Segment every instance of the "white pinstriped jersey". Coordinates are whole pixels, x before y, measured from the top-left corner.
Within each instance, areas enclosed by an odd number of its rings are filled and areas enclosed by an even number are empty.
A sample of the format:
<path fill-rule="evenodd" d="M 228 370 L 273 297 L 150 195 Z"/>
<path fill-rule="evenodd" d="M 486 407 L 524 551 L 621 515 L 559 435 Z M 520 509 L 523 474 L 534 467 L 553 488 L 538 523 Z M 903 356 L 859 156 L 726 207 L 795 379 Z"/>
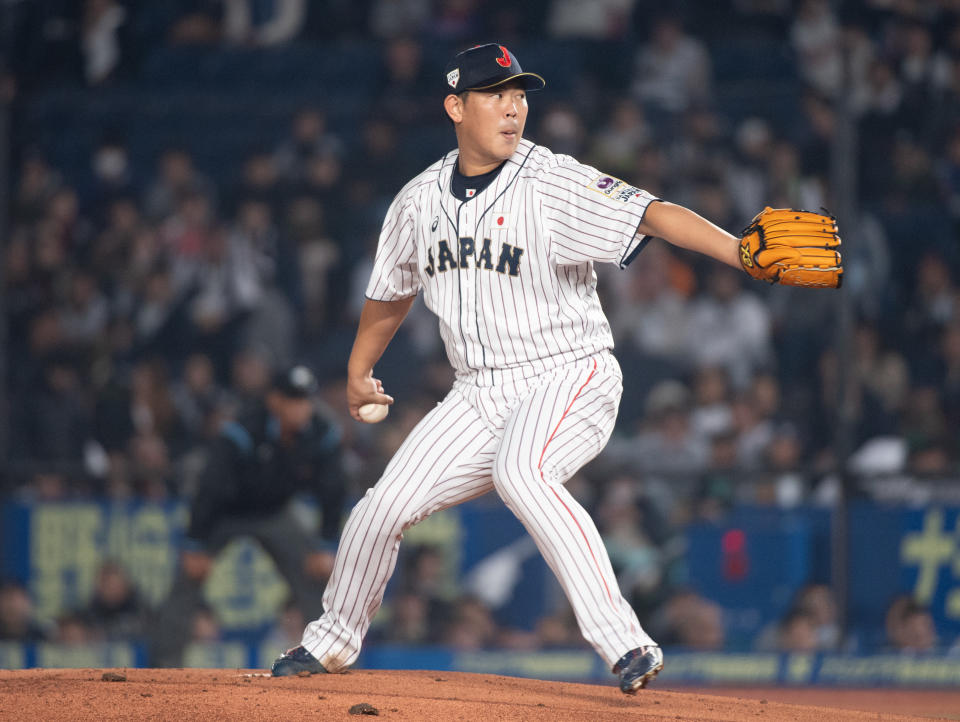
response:
<path fill-rule="evenodd" d="M 379 301 L 401 300 L 423 290 L 425 303 L 439 317 L 441 338 L 459 379 L 475 378 L 478 384 L 498 383 L 498 371 L 509 371 L 524 379 L 614 346 L 610 328 L 597 297 L 594 262 L 606 262 L 626 266 L 639 251 L 645 239 L 636 232 L 654 196 L 564 155 L 557 154 L 523 139 L 490 185 L 463 202 L 451 193 L 451 179 L 458 157 L 454 150 L 410 181 L 394 199 L 384 223 L 366 297 Z"/>

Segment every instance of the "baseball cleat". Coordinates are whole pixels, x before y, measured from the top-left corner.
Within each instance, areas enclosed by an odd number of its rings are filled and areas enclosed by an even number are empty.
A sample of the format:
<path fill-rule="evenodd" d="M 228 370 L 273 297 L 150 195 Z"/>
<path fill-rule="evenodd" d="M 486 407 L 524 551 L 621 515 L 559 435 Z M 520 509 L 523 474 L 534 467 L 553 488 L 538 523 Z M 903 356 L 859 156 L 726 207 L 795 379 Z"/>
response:
<path fill-rule="evenodd" d="M 289 650 L 275 660 L 271 670 L 272 676 L 276 677 L 283 676 L 308 676 L 314 674 L 325 674 L 326 671 L 316 658 L 315 658 L 300 645 Z"/>
<path fill-rule="evenodd" d="M 644 688 L 664 668 L 664 659 L 662 651 L 659 646 L 645 646 L 632 650 L 624 655 L 613 668 L 613 672 L 619 674 L 619 682 L 621 691 L 631 695 L 636 694 L 637 690 Z"/>

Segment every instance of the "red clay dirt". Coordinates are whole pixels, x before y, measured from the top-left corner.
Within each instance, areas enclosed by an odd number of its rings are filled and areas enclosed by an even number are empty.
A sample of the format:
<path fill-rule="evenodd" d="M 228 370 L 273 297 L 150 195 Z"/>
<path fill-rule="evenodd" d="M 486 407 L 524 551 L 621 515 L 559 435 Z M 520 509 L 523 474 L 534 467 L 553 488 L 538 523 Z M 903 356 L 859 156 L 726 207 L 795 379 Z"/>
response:
<path fill-rule="evenodd" d="M 809 699 L 820 707 L 774 701 L 805 690 L 673 691 L 651 688 L 633 697 L 623 696 L 615 686 L 562 683 L 485 675 L 446 672 L 355 670 L 345 674 L 271 679 L 262 672 L 239 670 L 159 669 L 104 670 L 86 669 L 57 670 L 37 669 L 21 671 L 0 671 L 0 720 L 203 720 L 351 720 L 365 717 L 349 710 L 359 704 L 373 706 L 381 719 L 419 721 L 541 720 L 545 722 L 641 720 L 651 722 L 683 720 L 789 722 L 849 722 L 870 720 L 899 721 L 930 719 L 929 710 L 949 718 L 950 710 L 960 711 L 960 692 L 928 693 L 859 692 L 820 690 Z M 928 703 L 892 707 L 883 695 L 895 694 L 903 701 L 912 695 Z M 110 681 L 109 671 L 123 677 L 125 681 Z M 844 704 L 831 704 L 832 694 Z"/>

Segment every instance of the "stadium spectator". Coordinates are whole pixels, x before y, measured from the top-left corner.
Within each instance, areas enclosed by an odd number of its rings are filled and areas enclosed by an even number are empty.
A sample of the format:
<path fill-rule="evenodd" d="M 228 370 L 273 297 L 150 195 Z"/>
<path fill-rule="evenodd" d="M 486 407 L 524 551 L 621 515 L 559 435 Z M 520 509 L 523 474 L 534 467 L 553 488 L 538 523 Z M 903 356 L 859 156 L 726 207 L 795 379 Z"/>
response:
<path fill-rule="evenodd" d="M 610 313 L 612 327 L 621 346 L 632 345 L 638 353 L 672 364 L 683 364 L 690 310 L 685 294 L 689 280 L 686 276 L 688 272 L 664 243 L 653 240 L 632 266 L 630 275 L 621 274 L 610 280 L 618 286 L 618 292 Z"/>
<path fill-rule="evenodd" d="M 63 353 L 58 353 L 41 359 L 39 372 L 34 386 L 19 390 L 24 412 L 21 424 L 12 430 L 15 435 L 15 453 L 23 458 L 41 460 L 48 463 L 65 462 L 76 464 L 82 462 L 85 443 L 89 440 L 91 415 L 78 360 Z"/>
<path fill-rule="evenodd" d="M 132 438 L 128 447 L 129 469 L 132 485 L 136 495 L 146 500 L 157 502 L 165 502 L 175 490 L 175 470 L 171 457 L 170 444 L 156 432 L 140 431 Z"/>
<path fill-rule="evenodd" d="M 84 190 L 82 200 L 91 210 L 91 215 L 96 219 L 102 219 L 113 202 L 120 198 L 131 198 L 136 195 L 133 172 L 130 165 L 129 150 L 126 143 L 119 135 L 108 134 L 94 151 L 91 157 L 91 178 Z"/>
<path fill-rule="evenodd" d="M 110 201 L 105 208 L 102 217 L 102 230 L 96 235 L 91 248 L 90 261 L 90 268 L 119 312 L 122 303 L 128 303 L 130 299 L 124 295 L 130 292 L 131 274 L 135 260 L 134 251 L 138 235 L 145 230 L 139 208 L 132 197 L 120 195 Z"/>
<path fill-rule="evenodd" d="M 314 336 L 322 329 L 326 314 L 326 306 L 328 291 L 328 275 L 339 257 L 339 251 L 334 241 L 327 232 L 325 207 L 314 195 L 307 192 L 300 192 L 288 203 L 284 224 L 285 232 L 293 245 L 292 252 L 296 254 L 300 272 L 296 284 L 301 290 L 302 326 L 309 336 Z"/>
<path fill-rule="evenodd" d="M 429 123 L 432 114 L 430 106 L 422 100 L 432 94 L 432 78 L 426 71 L 423 60 L 424 49 L 421 43 L 410 37 L 398 37 L 389 41 L 384 49 L 381 73 L 382 79 L 380 88 L 377 94 L 377 105 L 386 117 L 403 127 L 409 127 Z"/>
<path fill-rule="evenodd" d="M 68 612 L 60 615 L 56 620 L 55 629 L 51 641 L 56 644 L 71 647 L 84 647 L 96 642 L 96 632 L 78 612 Z"/>
<path fill-rule="evenodd" d="M 726 173 L 725 182 L 730 190 L 730 196 L 736 208 L 736 216 L 743 218 L 750 218 L 757 208 L 769 203 L 768 174 L 770 166 L 774 138 L 768 123 L 760 118 L 752 117 L 746 119 L 737 127 L 734 137 L 736 154 Z"/>
<path fill-rule="evenodd" d="M 693 382 L 694 403 L 691 413 L 691 426 L 694 432 L 702 438 L 709 438 L 733 428 L 733 416 L 730 401 L 729 377 L 722 367 L 715 366 L 704 366 L 697 370 Z"/>
<path fill-rule="evenodd" d="M 71 258 L 84 263 L 87 259 L 93 235 L 93 226 L 80 207 L 78 194 L 73 187 L 63 186 L 53 193 L 46 208 L 45 224 L 50 224 L 47 228 L 64 253 L 71 254 Z"/>
<path fill-rule="evenodd" d="M 127 11 L 122 4 L 113 0 L 87 0 L 84 4 L 80 41 L 81 52 L 84 60 L 83 71 L 87 83 L 93 86 L 102 85 L 116 78 L 121 72 L 124 61 L 126 38 L 129 27 Z"/>
<path fill-rule="evenodd" d="M 692 521 L 720 522 L 726 517 L 738 499 L 738 437 L 736 431 L 732 428 L 715 433 L 709 440 L 709 459 L 706 469 L 699 479 L 690 504 L 692 508 L 690 514 Z"/>
<path fill-rule="evenodd" d="M 417 36 L 422 34 L 428 26 L 432 16 L 432 0 L 373 0 L 370 12 L 370 28 L 374 36 L 387 39 L 405 36 Z"/>
<path fill-rule="evenodd" d="M 797 593 L 794 600 L 794 607 L 801 610 L 810 615 L 814 623 L 818 650 L 836 650 L 839 646 L 841 639 L 841 631 L 839 627 L 838 606 L 832 589 L 827 584 L 811 583 L 802 587 Z"/>
<path fill-rule="evenodd" d="M 207 604 L 200 604 L 192 614 L 189 620 L 190 643 L 202 645 L 222 641 L 223 633 L 214 611 Z"/>
<path fill-rule="evenodd" d="M 841 53 L 841 29 L 830 3 L 826 0 L 804 0 L 800 5 L 790 30 L 790 38 L 799 58 L 799 64 L 804 80 L 821 93 L 831 97 L 839 92 L 843 79 L 843 59 Z"/>
<path fill-rule="evenodd" d="M 314 159 L 341 155 L 344 149 L 343 144 L 338 136 L 329 131 L 327 124 L 327 116 L 323 109 L 314 106 L 303 108 L 297 111 L 292 120 L 290 136 L 282 141 L 273 152 L 273 163 L 279 176 L 290 184 L 304 180 L 308 174 L 308 169 Z"/>
<path fill-rule="evenodd" d="M 773 434 L 774 425 L 772 417 L 779 405 L 779 389 L 776 381 L 770 374 L 757 373 L 751 381 L 750 387 L 736 395 L 732 404 L 733 426 L 737 433 L 737 452 L 738 466 L 744 469 L 756 469 L 760 466 Z"/>
<path fill-rule="evenodd" d="M 931 652 L 936 649 L 938 642 L 936 628 L 930 611 L 907 595 L 897 597 L 889 606 L 885 620 L 885 627 L 888 644 L 892 650 L 911 653 Z"/>
<path fill-rule="evenodd" d="M 243 199 L 240 203 L 229 236 L 230 250 L 237 268 L 246 268 L 246 280 L 236 290 L 243 306 L 254 311 L 263 297 L 273 290 L 283 295 L 292 308 L 301 308 L 300 273 L 297 254 L 275 220 L 274 212 L 270 204 L 261 197 L 253 196 Z"/>
<path fill-rule="evenodd" d="M 438 546 L 430 544 L 420 544 L 410 549 L 404 563 L 403 587 L 405 591 L 415 592 L 427 600 L 431 619 L 436 621 L 447 616 L 449 612 L 448 604 L 455 587 L 444 551 Z"/>
<path fill-rule="evenodd" d="M 685 32 L 679 18 L 665 13 L 650 24 L 650 37 L 637 53 L 632 94 L 652 113 L 651 119 L 658 132 L 667 133 L 669 120 L 692 106 L 707 103 L 712 95 L 712 84 L 710 58 L 703 43 Z"/>
<path fill-rule="evenodd" d="M 818 647 L 818 641 L 816 631 L 816 623 L 812 615 L 805 611 L 794 608 L 778 623 L 777 651 L 786 652 L 809 653 L 817 651 Z"/>
<path fill-rule="evenodd" d="M 177 291 L 169 263 L 158 258 L 157 262 L 143 268 L 143 278 L 137 285 L 130 319 L 132 339 L 139 353 L 149 356 L 155 353 L 164 353 L 175 356 L 183 352 L 188 326 L 184 310 L 184 303 Z M 159 241 L 154 241 L 152 233 L 148 232 L 137 237 L 144 245 L 159 248 Z M 144 248 L 145 252 L 152 253 L 149 248 Z"/>
<path fill-rule="evenodd" d="M 478 599 L 467 596 L 461 596 L 453 601 L 451 605 L 451 616 L 446 625 L 442 639 L 442 643 L 457 651 L 474 651 L 491 647 L 496 639 L 497 627 L 490 610 L 485 604 Z"/>
<path fill-rule="evenodd" d="M 441 40 L 452 41 L 463 41 L 477 36 L 482 27 L 482 15 L 479 0 L 436 0 L 428 26 L 429 32 Z"/>
<path fill-rule="evenodd" d="M 0 584 L 0 641 L 7 642 L 37 642 L 45 640 L 48 635 L 35 618 L 34 606 L 29 593 L 23 586 L 17 583 L 8 581 Z"/>
<path fill-rule="evenodd" d="M 439 629 L 436 618 L 431 616 L 431 608 L 430 599 L 411 589 L 396 595 L 388 604 L 388 614 L 384 621 L 371 630 L 370 638 L 373 643 L 412 645 L 434 644 L 439 641 Z M 296 646 L 300 640 L 301 627 L 292 645 Z"/>
<path fill-rule="evenodd" d="M 98 567 L 92 598 L 79 615 L 93 631 L 95 637 L 111 641 L 139 640 L 142 636 L 147 608 L 139 598 L 135 587 L 124 568 L 114 560 L 106 560 Z"/>
<path fill-rule="evenodd" d="M 773 426 L 769 440 L 763 453 L 761 467 L 769 470 L 762 487 L 757 490 L 758 500 L 767 502 L 781 508 L 794 508 L 799 506 L 805 501 L 809 490 L 810 482 L 804 470 L 803 445 L 795 425 L 789 422 L 782 422 Z"/>
<path fill-rule="evenodd" d="M 174 214 L 181 199 L 190 194 L 199 194 L 211 199 L 216 196 L 213 182 L 195 168 L 193 157 L 185 148 L 171 147 L 162 152 L 158 161 L 156 174 L 149 183 L 143 201 L 145 216 L 153 222 L 165 220 Z"/>
<path fill-rule="evenodd" d="M 904 101 L 909 107 L 919 103 L 928 104 L 950 81 L 951 70 L 948 59 L 945 54 L 935 49 L 931 31 L 925 23 L 907 20 L 897 24 L 893 31 L 899 57 L 899 73 L 904 89 Z M 915 129 L 922 131 L 927 129 L 922 124 Z"/>
<path fill-rule="evenodd" d="M 66 302 L 62 309 L 59 322 L 62 329 L 64 344 L 80 352 L 91 350 L 104 334 L 109 318 L 109 308 L 107 300 L 93 275 L 84 269 L 77 269 L 70 279 Z"/>
<path fill-rule="evenodd" d="M 181 555 L 181 567 L 171 592 L 152 626 L 151 657 L 155 665 L 179 665 L 189 632 L 188 622 L 201 603 L 203 584 L 208 577 L 215 556 L 234 536 L 251 535 L 264 546 L 293 590 L 294 598 L 301 611 L 319 609 L 322 585 L 332 568 L 332 547 L 338 536 L 346 489 L 340 459 L 340 432 L 314 404 L 317 381 L 307 367 L 297 365 L 276 375 L 265 400 L 239 414 L 238 419 L 225 425 L 212 445 L 191 504 L 190 521 Z M 289 506 L 294 494 L 307 491 L 317 495 L 321 516 L 319 537 L 305 531 Z"/>
<path fill-rule="evenodd" d="M 561 609 L 538 619 L 534 630 L 537 640 L 537 647 L 544 650 L 563 649 L 568 649 L 587 646 L 585 641 L 579 632 L 574 614 L 568 604 Z"/>
<path fill-rule="evenodd" d="M 231 358 L 230 379 L 231 390 L 240 406 L 256 405 L 270 388 L 272 371 L 271 355 L 266 349 L 248 348 L 237 353 Z"/>
<path fill-rule="evenodd" d="M 914 450 L 934 446 L 950 435 L 941 395 L 931 381 L 913 386 L 907 398 L 905 407 L 900 418 L 900 434 Z"/>
<path fill-rule="evenodd" d="M 956 430 L 960 430 L 960 320 L 955 320 L 949 325 L 945 327 L 941 339 L 941 354 L 937 386 L 943 390 L 943 399 L 944 409 L 947 419 L 947 427 Z M 960 439 L 955 435 L 955 444 L 960 443 Z M 960 450 L 955 445 L 955 451 Z"/>
<path fill-rule="evenodd" d="M 670 535 L 666 521 L 651 499 L 644 494 L 641 483 L 635 478 L 625 475 L 609 481 L 597 509 L 596 517 L 600 533 L 614 569 L 620 587 L 635 609 L 650 608 L 665 583 L 666 567 L 662 549 Z"/>
<path fill-rule="evenodd" d="M 587 132 L 581 117 L 570 105 L 561 102 L 551 104 L 544 109 L 537 132 L 538 141 L 557 149 L 556 152 L 572 155 L 579 155 L 583 152 L 587 137 Z"/>
<path fill-rule="evenodd" d="M 610 172 L 630 176 L 633 170 L 632 164 L 642 147 L 651 141 L 651 132 L 646 122 L 641 106 L 632 98 L 619 98 L 609 112 L 609 120 L 595 132 L 590 134 L 591 144 L 589 155 L 591 164 L 601 168 L 608 168 Z"/>
<path fill-rule="evenodd" d="M 575 0 L 551 0 L 546 28 L 551 36 L 558 38 L 575 38 L 597 40 L 614 40 L 624 37 L 630 25 L 630 18 L 637 0 L 598 0 L 594 2 L 586 3 Z"/>
<path fill-rule="evenodd" d="M 306 621 L 304 614 L 292 598 L 287 601 L 275 622 L 264 636 L 260 646 L 268 658 L 297 645 L 301 638 L 303 626 Z"/>
<path fill-rule="evenodd" d="M 653 617 L 651 627 L 665 646 L 674 645 L 691 650 L 717 650 L 723 647 L 726 636 L 722 618 L 722 610 L 718 605 L 691 590 L 681 589 L 670 596 Z"/>
<path fill-rule="evenodd" d="M 903 89 L 898 77 L 888 63 L 881 59 L 875 59 L 870 65 L 864 82 L 856 87 L 850 100 L 853 111 L 862 118 L 862 123 L 877 122 L 881 119 L 886 119 L 888 124 L 892 126 L 898 123 L 903 100 Z"/>
<path fill-rule="evenodd" d="M 877 397 L 880 401 L 886 414 L 895 415 L 902 411 L 910 386 L 910 375 L 906 361 L 900 353 L 888 348 L 882 348 L 880 334 L 874 325 L 863 323 L 856 329 L 855 344 L 855 369 L 857 381 Z"/>
<path fill-rule="evenodd" d="M 914 370 L 925 370 L 931 366 L 931 355 L 934 350 L 942 328 L 960 315 L 957 308 L 958 290 L 953 280 L 951 270 L 945 259 L 939 254 L 931 252 L 921 257 L 917 266 L 914 291 L 910 300 L 903 312 L 903 327 L 905 332 L 904 347 L 909 350 L 908 358 Z"/>
<path fill-rule="evenodd" d="M 709 272 L 706 293 L 700 295 L 693 303 L 683 354 L 691 360 L 695 367 L 720 366 L 726 370 L 734 387 L 745 387 L 754 370 L 769 362 L 772 354 L 770 312 L 753 291 L 744 290 L 742 280 L 734 270 L 718 267 Z"/>
<path fill-rule="evenodd" d="M 274 154 L 263 149 L 258 149 L 244 157 L 240 177 L 225 196 L 222 205 L 224 214 L 236 213 L 240 205 L 249 198 L 258 198 L 269 203 L 274 216 L 279 214 L 287 192 L 287 188 L 282 177 Z"/>
<path fill-rule="evenodd" d="M 824 189 L 819 179 L 802 174 L 798 147 L 787 141 L 779 140 L 774 142 L 768 157 L 767 197 L 765 203 L 776 207 L 819 208 L 825 206 Z"/>
<path fill-rule="evenodd" d="M 35 222 L 41 218 L 50 199 L 63 183 L 62 175 L 52 167 L 41 153 L 34 149 L 29 149 L 25 152 L 19 175 L 19 180 L 11 206 L 11 220 L 15 225 Z"/>
<path fill-rule="evenodd" d="M 171 389 L 171 397 L 177 413 L 186 433 L 193 439 L 211 439 L 226 419 L 232 407 L 230 395 L 217 381 L 213 364 L 208 356 L 196 353 L 186 359 L 181 377 L 174 380 Z"/>
<path fill-rule="evenodd" d="M 220 41 L 222 35 L 223 7 L 222 0 L 178 0 L 173 6 L 174 17 L 169 21 L 168 40 L 171 45 L 213 45 Z"/>
<path fill-rule="evenodd" d="M 702 470 L 708 462 L 708 449 L 705 441 L 694 434 L 690 425 L 690 392 L 680 381 L 667 380 L 659 383 L 650 390 L 645 403 L 643 423 L 640 431 L 630 438 L 612 439 L 605 454 L 605 459 L 608 463 L 629 465 L 633 469 L 648 470 L 652 473 L 664 472 L 671 476 L 678 474 L 691 474 Z"/>
<path fill-rule="evenodd" d="M 708 106 L 698 104 L 692 106 L 685 111 L 680 122 L 683 130 L 674 137 L 668 146 L 668 164 L 673 174 L 684 180 L 679 187 L 678 198 L 685 198 L 689 193 L 688 187 L 693 179 L 724 179 L 730 163 L 725 126 L 727 121 L 720 113 Z M 730 228 L 732 233 L 740 228 Z M 723 215 L 730 215 L 728 210 Z"/>
<path fill-rule="evenodd" d="M 307 0 L 272 0 L 268 4 L 257 0 L 224 0 L 223 39 L 230 43 L 258 47 L 268 47 L 286 43 L 294 39 L 303 29 L 307 13 Z"/>

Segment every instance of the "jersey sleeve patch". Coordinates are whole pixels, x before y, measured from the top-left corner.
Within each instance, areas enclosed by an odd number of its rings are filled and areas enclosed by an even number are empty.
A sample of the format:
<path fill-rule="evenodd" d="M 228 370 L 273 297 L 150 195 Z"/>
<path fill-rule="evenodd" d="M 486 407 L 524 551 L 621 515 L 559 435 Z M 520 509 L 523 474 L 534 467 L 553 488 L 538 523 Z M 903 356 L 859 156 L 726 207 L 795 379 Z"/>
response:
<path fill-rule="evenodd" d="M 607 197 L 614 200 L 626 203 L 635 198 L 640 197 L 642 193 L 641 189 L 630 185 L 624 181 L 612 176 L 606 175 L 599 175 L 590 182 L 586 187 Z"/>

